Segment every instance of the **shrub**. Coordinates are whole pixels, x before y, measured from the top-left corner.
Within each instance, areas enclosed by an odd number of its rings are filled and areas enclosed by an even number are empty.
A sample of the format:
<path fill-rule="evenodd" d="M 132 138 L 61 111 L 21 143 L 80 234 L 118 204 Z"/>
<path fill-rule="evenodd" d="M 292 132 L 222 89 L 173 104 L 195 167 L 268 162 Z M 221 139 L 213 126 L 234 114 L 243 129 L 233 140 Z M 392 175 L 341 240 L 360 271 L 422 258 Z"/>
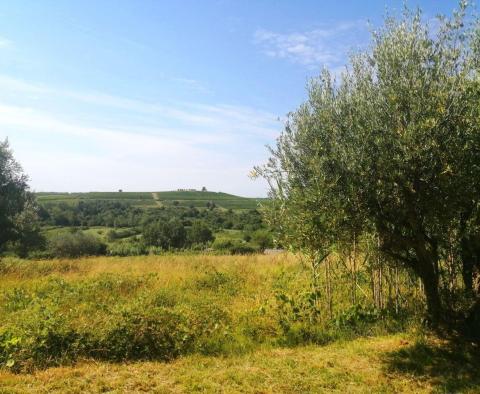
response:
<path fill-rule="evenodd" d="M 170 360 L 186 352 L 189 348 L 192 340 L 186 320 L 180 315 L 161 307 L 149 308 L 128 309 L 121 312 L 103 334 L 99 344 L 99 351 L 94 351 L 92 355 L 109 360 L 122 360 L 149 359 Z"/>
<path fill-rule="evenodd" d="M 252 254 L 258 251 L 254 247 L 250 246 L 243 241 L 221 240 L 217 241 L 213 244 L 213 249 L 220 251 L 227 251 L 233 255 L 239 255 Z"/>
<path fill-rule="evenodd" d="M 69 361 L 75 360 L 78 353 L 78 345 L 87 342 L 80 338 L 78 333 L 70 328 L 61 313 L 57 310 L 45 305 L 41 306 L 37 305 L 29 312 L 29 318 L 24 320 L 19 326 L 11 326 L 3 330 L 0 334 L 0 363 L 15 371 L 31 371 L 35 368 L 43 368 L 60 364 Z"/>
<path fill-rule="evenodd" d="M 251 240 L 262 250 L 273 247 L 273 238 L 272 233 L 267 230 L 261 229 L 259 229 L 254 232 L 251 237 Z"/>
<path fill-rule="evenodd" d="M 178 308 L 182 315 L 187 319 L 191 340 L 191 351 L 198 352 L 205 355 L 217 355 L 226 352 L 227 348 L 232 345 L 231 318 L 225 309 L 207 299 L 201 299 L 186 307 Z"/>
<path fill-rule="evenodd" d="M 107 251 L 108 255 L 115 256 L 133 256 L 146 255 L 149 253 L 149 249 L 143 244 L 139 242 L 122 241 L 113 244 L 109 246 Z"/>
<path fill-rule="evenodd" d="M 76 232 L 72 233 L 68 233 L 60 234 L 49 240 L 48 249 L 49 254 L 55 257 L 67 257 L 74 258 L 84 256 L 104 255 L 106 252 L 106 245 L 93 235 L 86 234 L 82 232 Z"/>

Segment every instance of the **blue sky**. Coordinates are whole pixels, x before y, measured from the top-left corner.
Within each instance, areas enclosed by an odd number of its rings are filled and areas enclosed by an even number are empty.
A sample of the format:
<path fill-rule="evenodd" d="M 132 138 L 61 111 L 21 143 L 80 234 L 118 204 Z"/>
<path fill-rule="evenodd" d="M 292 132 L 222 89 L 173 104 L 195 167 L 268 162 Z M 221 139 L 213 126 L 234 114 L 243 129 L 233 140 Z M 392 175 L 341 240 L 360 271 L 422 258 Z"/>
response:
<path fill-rule="evenodd" d="M 285 0 L 149 1 L 107 1 L 31 1 L 0 1 L 0 138 L 8 137 L 16 156 L 30 177 L 32 188 L 38 191 L 107 191 L 121 188 L 130 191 L 148 191 L 206 187 L 210 190 L 223 191 L 248 196 L 262 196 L 266 194 L 265 182 L 249 180 L 248 174 L 252 167 L 265 161 L 268 155 L 265 145 L 272 145 L 282 128 L 282 119 L 305 99 L 305 85 L 324 65 L 337 73 L 345 63 L 349 51 L 367 46 L 369 38 L 367 23 L 379 25 L 386 10 L 400 10 L 404 1 L 289 1 Z M 457 1 L 408 1 L 409 6 L 420 6 L 428 19 L 439 13 L 450 13 Z"/>

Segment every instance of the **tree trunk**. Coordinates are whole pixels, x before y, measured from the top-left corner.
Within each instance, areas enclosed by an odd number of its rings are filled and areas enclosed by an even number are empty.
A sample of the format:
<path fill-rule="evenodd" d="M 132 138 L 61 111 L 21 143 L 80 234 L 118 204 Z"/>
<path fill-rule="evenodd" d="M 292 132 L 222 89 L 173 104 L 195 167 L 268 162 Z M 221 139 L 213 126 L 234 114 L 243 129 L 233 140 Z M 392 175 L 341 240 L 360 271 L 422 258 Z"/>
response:
<path fill-rule="evenodd" d="M 397 315 L 399 312 L 399 289 L 399 279 L 398 268 L 396 267 L 394 268 L 395 280 L 395 311 Z"/>
<path fill-rule="evenodd" d="M 461 248 L 462 270 L 462 277 L 467 294 L 471 295 L 473 290 L 473 268 L 474 264 L 473 261 L 474 257 L 471 251 L 470 242 L 464 237 L 461 242 Z"/>
<path fill-rule="evenodd" d="M 352 259 L 353 257 L 352 266 L 352 304 L 356 306 L 357 300 L 356 294 L 357 282 L 357 276 L 356 257 L 357 259 L 356 252 L 356 236 L 354 233 L 353 238 L 353 254 Z"/>
<path fill-rule="evenodd" d="M 427 311 L 429 322 L 433 328 L 437 328 L 443 319 L 443 309 L 439 292 L 439 280 L 438 276 L 433 268 L 428 263 L 423 266 L 422 272 L 420 274 L 426 298 L 427 307 Z"/>

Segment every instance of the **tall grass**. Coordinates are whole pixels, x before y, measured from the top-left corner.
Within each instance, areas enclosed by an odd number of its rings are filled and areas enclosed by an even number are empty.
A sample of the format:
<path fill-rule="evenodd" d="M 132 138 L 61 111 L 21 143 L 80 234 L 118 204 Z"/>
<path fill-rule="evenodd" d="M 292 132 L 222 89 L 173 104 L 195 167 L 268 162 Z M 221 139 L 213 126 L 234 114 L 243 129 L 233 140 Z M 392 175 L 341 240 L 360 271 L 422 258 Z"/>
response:
<path fill-rule="evenodd" d="M 408 286 L 407 276 L 402 276 L 402 300 L 395 314 L 388 308 L 378 308 L 368 295 L 368 279 L 359 274 L 358 284 L 366 294 L 358 297 L 354 305 L 349 303 L 350 287 L 344 285 L 349 276 L 338 263 L 335 279 L 330 278 L 335 300 L 333 307 L 329 309 L 331 302 L 324 294 L 312 294 L 309 268 L 298 257 L 283 254 L 275 256 L 252 255 L 244 256 L 175 255 L 130 257 L 126 258 L 104 257 L 66 260 L 28 261 L 17 259 L 5 259 L 0 262 L 0 272 L 3 279 L 0 285 L 0 362 L 2 366 L 17 371 L 28 371 L 53 365 L 67 364 L 83 358 L 90 358 L 115 361 L 142 359 L 170 360 L 181 355 L 193 353 L 223 355 L 241 354 L 260 347 L 291 346 L 308 343 L 323 344 L 336 339 L 405 329 L 417 301 Z"/>

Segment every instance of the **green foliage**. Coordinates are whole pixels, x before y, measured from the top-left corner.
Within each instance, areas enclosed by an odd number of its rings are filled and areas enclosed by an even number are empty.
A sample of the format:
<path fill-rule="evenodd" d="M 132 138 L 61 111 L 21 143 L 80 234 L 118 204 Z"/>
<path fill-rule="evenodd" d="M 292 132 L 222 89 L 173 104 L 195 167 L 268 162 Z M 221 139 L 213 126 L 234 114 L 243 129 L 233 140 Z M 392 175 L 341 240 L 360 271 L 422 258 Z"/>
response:
<path fill-rule="evenodd" d="M 340 328 L 356 328 L 363 324 L 372 324 L 378 321 L 381 317 L 381 311 L 374 307 L 366 308 L 360 305 L 356 305 L 352 307 L 343 311 L 336 317 L 335 322 L 336 326 Z"/>
<path fill-rule="evenodd" d="M 230 295 L 234 295 L 238 293 L 238 290 L 241 285 L 241 280 L 239 277 L 219 271 L 213 268 L 213 269 L 206 271 L 201 277 L 196 280 L 195 286 L 202 290 L 208 290 L 213 291 L 217 293 L 225 293 Z"/>
<path fill-rule="evenodd" d="M 195 220 L 192 224 L 191 228 L 188 231 L 188 242 L 191 244 L 206 244 L 210 242 L 214 241 L 215 238 L 211 230 L 204 221 Z"/>
<path fill-rule="evenodd" d="M 113 242 L 113 241 L 126 238 L 131 237 L 138 234 L 138 233 L 139 232 L 134 229 L 130 229 L 116 230 L 112 229 L 107 232 L 106 237 L 109 242 Z"/>
<path fill-rule="evenodd" d="M 37 224 L 37 209 L 34 198 L 30 191 L 27 183 L 28 177 L 23 173 L 22 169 L 14 158 L 9 146 L 8 139 L 0 143 L 0 251 L 3 250 L 8 242 L 13 242 L 15 249 L 25 257 L 29 248 L 34 248 L 41 245 L 43 241 L 39 234 L 39 230 Z"/>
<path fill-rule="evenodd" d="M 182 248 L 186 246 L 187 240 L 187 232 L 181 221 L 177 219 L 172 219 L 168 221 L 158 221 L 145 226 L 142 231 L 145 244 L 151 246 L 157 246 L 165 250 Z"/>
<path fill-rule="evenodd" d="M 134 205 L 127 199 L 115 201 L 105 200 L 100 199 L 96 200 L 92 199 L 67 201 L 57 200 L 49 200 L 39 199 L 41 206 L 40 216 L 44 224 L 59 226 L 94 226 L 123 227 L 132 227 L 138 225 L 148 214 L 142 209 Z"/>
<path fill-rule="evenodd" d="M 480 91 L 478 62 L 474 54 L 478 42 L 466 15 L 466 2 L 460 2 L 460 10 L 450 18 L 439 19 L 439 28 L 434 30 L 424 23 L 420 11 L 414 14 L 407 10 L 400 19 L 387 18 L 385 26 L 374 33 L 371 48 L 352 57 L 349 66 L 337 81 L 326 71 L 311 81 L 308 90 L 308 100 L 291 115 L 268 163 L 256 171 L 270 182 L 272 202 L 265 207 L 269 223 L 277 229 L 281 242 L 310 256 L 314 269 L 335 249 L 344 248 L 351 250 L 361 236 L 377 237 L 376 245 L 387 259 L 412 270 L 423 282 L 430 322 L 435 325 L 460 311 L 444 294 L 441 287 L 458 281 L 455 276 L 446 279 L 453 272 L 461 271 L 465 289 L 480 303 L 480 288 L 472 289 L 473 272 L 480 268 L 479 250 L 480 206 L 480 158 L 477 148 L 480 144 Z"/>
<path fill-rule="evenodd" d="M 233 239 L 222 239 L 216 240 L 213 244 L 213 248 L 218 251 L 222 252 L 226 252 L 232 255 L 243 255 L 252 254 L 258 252 L 258 250 L 250 244 L 243 240 Z"/>
<path fill-rule="evenodd" d="M 147 360 L 151 359 L 164 360 L 170 360 L 184 353 L 189 349 L 192 338 L 190 334 L 190 330 L 184 317 L 163 308 L 149 308 L 145 310 L 144 305 L 136 305 L 131 308 L 119 312 L 119 316 L 114 317 L 98 342 L 99 347 L 91 352 L 93 356 L 104 359 L 121 361 L 138 359 Z"/>
<path fill-rule="evenodd" d="M 109 255 L 137 255 L 151 253 L 158 253 L 164 250 L 184 249 L 189 248 L 193 251 L 201 251 L 215 239 L 214 233 L 222 232 L 222 236 L 227 234 L 224 229 L 237 228 L 231 232 L 240 235 L 240 231 L 255 232 L 265 227 L 261 216 L 258 210 L 226 211 L 222 209 L 198 209 L 194 206 L 174 206 L 164 205 L 153 208 L 141 208 L 130 203 L 130 199 L 113 200 L 91 199 L 79 200 L 42 200 L 39 213 L 43 226 L 43 233 L 47 238 L 51 238 L 53 234 L 63 232 L 63 227 L 78 228 L 87 233 L 92 234 L 86 229 L 99 226 L 104 227 L 98 233 L 108 243 Z M 35 251 L 34 255 L 40 258 L 49 256 L 47 251 Z M 25 250 L 33 251 L 26 245 Z M 186 240 L 182 233 L 186 231 Z M 104 234 L 105 226 L 108 230 Z"/>
<path fill-rule="evenodd" d="M 265 229 L 259 229 L 252 234 L 251 239 L 259 248 L 260 250 L 264 250 L 268 248 L 272 248 L 274 246 L 273 241 L 273 237 L 271 232 Z"/>
<path fill-rule="evenodd" d="M 127 240 L 122 240 L 124 241 L 117 242 L 108 246 L 107 249 L 107 254 L 111 256 L 136 256 L 145 255 L 149 253 L 149 248 L 141 242 L 134 242 Z"/>
<path fill-rule="evenodd" d="M 365 307 L 338 306 L 330 318 L 325 311 L 325 301 L 319 293 L 305 289 L 308 284 L 308 272 L 299 263 L 287 265 L 282 260 L 270 261 L 267 256 L 235 257 L 189 256 L 183 259 L 178 256 L 152 257 L 122 259 L 109 257 L 67 261 L 63 260 L 37 261 L 6 259 L 0 263 L 0 273 L 6 278 L 0 296 L 0 366 L 18 372 L 70 363 L 87 358 L 115 361 L 144 360 L 169 360 L 185 354 L 228 355 L 247 352 L 259 346 L 295 346 L 305 344 L 324 344 L 336 339 L 396 331 L 404 327 L 402 314 L 389 313 L 390 307 L 385 307 L 381 312 L 364 300 Z M 343 275 L 341 271 L 337 282 L 340 293 Z M 101 272 L 106 269 L 120 270 L 121 273 Z M 146 269 L 148 273 L 140 275 L 141 269 Z"/>
<path fill-rule="evenodd" d="M 77 231 L 78 232 L 63 233 L 57 235 L 49 240 L 48 245 L 48 253 L 54 257 L 69 257 L 73 258 L 77 257 L 86 256 L 104 255 L 106 252 L 106 245 L 103 243 L 96 237 L 92 235 Z"/>

